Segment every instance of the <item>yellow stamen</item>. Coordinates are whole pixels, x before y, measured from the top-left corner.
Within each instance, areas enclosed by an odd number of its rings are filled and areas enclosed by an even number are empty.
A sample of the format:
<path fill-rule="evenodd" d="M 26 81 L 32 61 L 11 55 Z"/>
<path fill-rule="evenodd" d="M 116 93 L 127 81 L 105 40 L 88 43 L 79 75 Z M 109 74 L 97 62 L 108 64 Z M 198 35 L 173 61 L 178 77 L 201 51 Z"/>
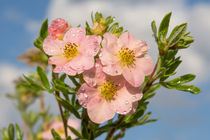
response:
<path fill-rule="evenodd" d="M 69 59 L 71 60 L 72 59 L 77 55 L 78 55 L 78 47 L 75 43 L 71 44 L 73 43 L 67 43 L 65 46 L 64 52 L 64 56 Z"/>
<path fill-rule="evenodd" d="M 119 52 L 119 57 L 121 61 L 123 66 L 129 66 L 127 67 L 134 65 L 135 60 L 134 51 L 127 48 L 121 48 L 121 50 Z"/>
<path fill-rule="evenodd" d="M 117 85 L 116 85 L 112 82 L 110 81 L 108 81 L 105 83 L 100 87 L 101 91 L 101 97 L 105 99 L 110 102 L 110 101 L 114 99 L 114 97 L 116 94 L 117 89 Z"/>

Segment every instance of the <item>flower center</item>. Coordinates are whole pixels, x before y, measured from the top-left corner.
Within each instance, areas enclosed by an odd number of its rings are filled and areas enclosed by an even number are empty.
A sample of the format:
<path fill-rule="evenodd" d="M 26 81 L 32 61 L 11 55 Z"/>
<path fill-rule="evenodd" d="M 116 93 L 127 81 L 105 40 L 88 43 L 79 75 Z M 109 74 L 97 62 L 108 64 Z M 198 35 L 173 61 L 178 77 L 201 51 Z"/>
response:
<path fill-rule="evenodd" d="M 101 97 L 107 100 L 108 101 L 110 101 L 114 99 L 114 95 L 116 94 L 117 89 L 117 85 L 116 85 L 112 82 L 110 81 L 108 81 L 105 83 L 100 87 L 101 91 Z"/>
<path fill-rule="evenodd" d="M 123 66 L 129 66 L 134 65 L 135 58 L 134 53 L 134 51 L 127 48 L 121 48 L 121 50 L 119 52 L 119 57 L 121 61 Z"/>
<path fill-rule="evenodd" d="M 78 47 L 75 43 L 71 44 L 73 43 L 67 43 L 65 46 L 64 52 L 64 56 L 69 59 L 70 59 L 70 60 L 78 54 Z"/>

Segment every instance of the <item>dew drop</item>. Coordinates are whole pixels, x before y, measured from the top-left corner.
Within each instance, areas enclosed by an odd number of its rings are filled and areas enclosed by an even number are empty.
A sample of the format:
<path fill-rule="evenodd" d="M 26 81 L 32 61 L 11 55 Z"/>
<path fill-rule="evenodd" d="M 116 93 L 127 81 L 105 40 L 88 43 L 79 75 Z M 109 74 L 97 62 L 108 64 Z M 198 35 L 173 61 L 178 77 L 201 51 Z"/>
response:
<path fill-rule="evenodd" d="M 132 99 L 134 101 L 136 101 L 137 97 L 135 96 L 133 96 Z"/>
<path fill-rule="evenodd" d="M 130 103 L 127 101 L 126 100 L 125 105 L 128 105 Z"/>
<path fill-rule="evenodd" d="M 88 95 L 85 93 L 83 93 L 84 97 L 87 98 L 88 98 Z"/>

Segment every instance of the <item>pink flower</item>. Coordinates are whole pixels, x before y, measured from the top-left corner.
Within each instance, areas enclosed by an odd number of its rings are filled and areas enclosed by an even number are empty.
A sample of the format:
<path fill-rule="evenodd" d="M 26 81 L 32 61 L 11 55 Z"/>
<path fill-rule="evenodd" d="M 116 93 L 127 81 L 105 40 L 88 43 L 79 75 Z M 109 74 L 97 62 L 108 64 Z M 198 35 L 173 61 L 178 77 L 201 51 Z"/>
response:
<path fill-rule="evenodd" d="M 123 114 L 124 115 L 129 114 L 134 112 L 137 107 L 138 101 L 139 100 L 141 99 L 143 95 L 139 88 L 136 88 L 127 83 L 125 79 L 121 76 L 109 76 L 105 74 L 102 70 L 102 66 L 98 58 L 94 67 L 94 68 L 84 72 L 84 79 L 86 82 L 80 88 L 78 92 L 78 98 L 79 102 L 83 107 L 87 108 L 88 115 L 91 120 L 96 123 L 102 123 L 114 117 L 115 113 Z"/>
<path fill-rule="evenodd" d="M 60 121 L 56 121 L 54 122 L 50 125 L 49 130 L 46 131 L 42 133 L 42 138 L 45 140 L 53 140 L 53 137 L 51 133 L 51 129 L 53 129 L 60 135 L 62 139 L 65 139 L 65 135 L 63 123 Z M 68 125 L 76 129 L 77 131 L 79 128 L 79 122 L 75 120 L 71 119 L 68 120 Z M 68 135 L 71 136 L 72 139 L 76 139 L 78 137 L 76 136 L 68 129 Z"/>
<path fill-rule="evenodd" d="M 48 27 L 48 32 L 50 36 L 54 39 L 57 39 L 62 40 L 63 35 L 67 30 L 69 27 L 68 21 L 67 23 L 64 19 L 60 18 L 56 18 L 58 19 L 53 20 L 49 28 Z"/>
<path fill-rule="evenodd" d="M 127 32 L 124 32 L 119 38 L 119 40 L 114 34 L 108 33 L 104 34 L 104 39 L 102 42 L 102 47 L 103 47 L 99 56 L 103 65 L 103 71 L 108 74 L 112 76 L 120 75 L 122 74 L 127 81 L 133 86 L 137 87 L 141 85 L 144 80 L 144 76 L 151 74 L 151 73 L 153 69 L 153 62 L 150 56 L 146 55 L 146 51 L 147 52 L 149 48 L 145 42 L 136 39 L 134 36 Z"/>
<path fill-rule="evenodd" d="M 81 28 L 70 28 L 65 34 L 63 38 L 63 40 L 55 40 L 50 36 L 47 37 L 44 41 L 43 48 L 46 54 L 50 55 L 49 62 L 47 62 L 51 65 L 56 65 L 55 69 L 53 70 L 55 73 L 64 72 L 69 75 L 75 76 L 74 75 L 82 73 L 84 70 L 88 70 L 94 66 L 94 56 L 98 53 L 101 40 L 101 36 L 90 35 L 92 36 L 86 36 L 85 30 Z"/>

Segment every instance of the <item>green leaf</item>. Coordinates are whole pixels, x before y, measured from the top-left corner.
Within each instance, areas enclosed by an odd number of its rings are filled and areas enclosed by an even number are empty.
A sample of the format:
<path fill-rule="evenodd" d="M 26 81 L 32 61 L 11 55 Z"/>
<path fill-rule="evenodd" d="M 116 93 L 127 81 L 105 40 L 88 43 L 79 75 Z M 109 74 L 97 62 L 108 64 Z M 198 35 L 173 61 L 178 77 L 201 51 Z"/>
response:
<path fill-rule="evenodd" d="M 156 42 L 158 42 L 157 31 L 156 22 L 153 20 L 151 24 L 151 29 L 152 27 L 153 34 L 155 38 Z"/>
<path fill-rule="evenodd" d="M 62 140 L 59 134 L 53 129 L 52 128 L 51 133 L 53 136 L 54 140 Z"/>
<path fill-rule="evenodd" d="M 46 37 L 47 37 L 48 33 L 48 19 L 46 19 L 42 24 L 40 31 L 39 36 L 34 42 L 34 46 L 36 47 L 42 51 L 43 51 L 43 42 Z"/>
<path fill-rule="evenodd" d="M 63 107 L 72 113 L 79 119 L 81 118 L 80 115 L 74 107 L 73 105 L 72 105 L 68 102 L 57 96 L 56 97 L 59 102 L 60 102 Z"/>
<path fill-rule="evenodd" d="M 148 113 L 143 116 L 143 117 L 138 120 L 138 125 L 140 125 L 144 124 L 145 121 L 149 119 L 148 118 L 151 116 L 151 112 L 148 112 Z"/>
<path fill-rule="evenodd" d="M 166 14 L 162 21 L 161 21 L 158 34 L 158 38 L 160 38 L 162 36 L 164 39 L 166 37 L 168 30 L 170 19 L 172 13 L 171 12 L 167 14 Z"/>
<path fill-rule="evenodd" d="M 43 41 L 48 35 L 48 19 L 46 19 L 42 24 L 40 31 L 40 37 Z"/>
<path fill-rule="evenodd" d="M 37 72 L 41 80 L 42 85 L 48 90 L 50 89 L 50 85 L 46 74 L 42 68 L 38 66 L 37 68 Z"/>
<path fill-rule="evenodd" d="M 70 126 L 67 127 L 71 130 L 72 134 L 73 133 L 78 137 L 82 139 L 82 137 L 81 133 L 74 128 Z"/>
<path fill-rule="evenodd" d="M 24 77 L 30 85 L 31 86 L 36 89 L 39 90 L 44 90 L 41 86 L 31 79 L 27 77 L 24 75 L 23 74 Z M 24 84 L 23 85 L 24 87 Z"/>
<path fill-rule="evenodd" d="M 15 129 L 13 124 L 9 124 L 8 130 L 9 138 L 10 140 L 14 140 L 15 138 Z"/>
<path fill-rule="evenodd" d="M 191 81 L 195 79 L 196 76 L 193 74 L 188 74 L 181 76 L 170 81 L 165 82 L 170 85 L 178 85 L 186 83 Z"/>
<path fill-rule="evenodd" d="M 167 88 L 172 89 L 176 89 L 182 91 L 191 92 L 189 93 L 197 94 L 201 92 L 200 88 L 197 87 L 193 85 L 170 85 L 166 83 L 161 82 L 162 85 Z"/>
<path fill-rule="evenodd" d="M 22 133 L 20 128 L 18 124 L 16 124 L 16 139 L 18 140 L 22 140 L 23 138 L 23 133 Z"/>
<path fill-rule="evenodd" d="M 187 23 L 184 23 L 180 25 L 175 27 L 170 35 L 168 39 L 168 46 L 171 47 L 175 45 L 181 38 L 185 33 L 187 29 Z"/>
<path fill-rule="evenodd" d="M 82 121 L 82 126 L 81 124 L 82 130 L 82 134 L 84 139 L 87 139 L 89 134 L 88 133 L 87 125 L 85 123 L 83 119 Z"/>

